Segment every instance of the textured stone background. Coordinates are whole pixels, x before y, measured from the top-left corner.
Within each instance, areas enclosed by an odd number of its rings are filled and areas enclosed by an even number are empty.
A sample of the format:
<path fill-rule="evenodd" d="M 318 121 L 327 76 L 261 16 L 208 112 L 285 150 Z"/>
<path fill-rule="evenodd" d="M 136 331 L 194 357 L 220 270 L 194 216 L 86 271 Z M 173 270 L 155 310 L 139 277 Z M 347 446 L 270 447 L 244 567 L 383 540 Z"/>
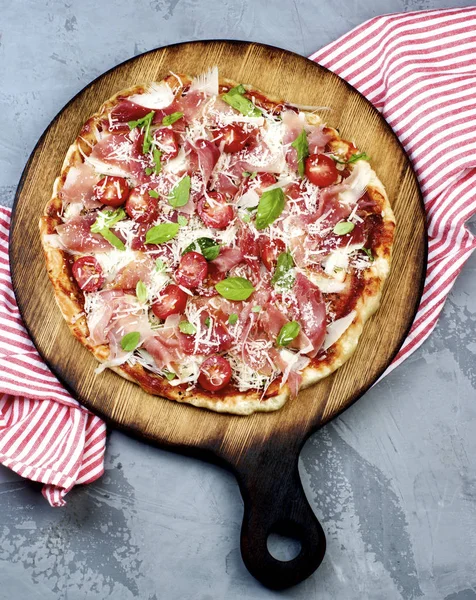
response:
<path fill-rule="evenodd" d="M 109 436 L 105 476 L 95 484 L 71 492 L 65 509 L 50 509 L 36 486 L 0 467 L 0 599 L 114 600 L 219 600 L 279 598 L 337 600 L 476 600 L 476 254 L 462 272 L 434 334 L 422 348 L 342 416 L 312 437 L 302 452 L 301 471 L 308 497 L 327 533 L 328 550 L 320 570 L 300 586 L 279 594 L 264 589 L 247 573 L 240 559 L 239 540 L 242 504 L 235 480 L 219 468 L 152 448 L 114 432 Z M 387 12 L 466 5 L 468 0 L 363 0 L 344 2 L 308 0 L 212 0 L 86 0 L 54 1 L 0 0 L 0 203 L 9 206 L 26 159 L 49 121 L 75 93 L 103 71 L 138 53 L 167 43 L 206 38 L 235 38 L 270 43 L 306 55 L 370 17 Z"/>

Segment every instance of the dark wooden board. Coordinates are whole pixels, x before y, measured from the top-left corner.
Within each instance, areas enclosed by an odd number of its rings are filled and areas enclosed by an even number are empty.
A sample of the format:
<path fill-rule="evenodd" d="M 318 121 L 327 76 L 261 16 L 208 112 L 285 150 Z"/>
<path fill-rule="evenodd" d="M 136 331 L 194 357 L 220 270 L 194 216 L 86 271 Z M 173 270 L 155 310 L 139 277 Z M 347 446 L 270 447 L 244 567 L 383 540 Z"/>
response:
<path fill-rule="evenodd" d="M 426 239 L 425 216 L 417 181 L 408 159 L 393 132 L 378 112 L 358 93 L 340 78 L 305 58 L 283 50 L 258 44 L 226 41 L 211 41 L 179 44 L 151 51 L 125 62 L 98 78 L 78 94 L 59 114 L 44 133 L 27 164 L 17 192 L 11 235 L 11 263 L 14 288 L 23 319 L 39 351 L 60 379 L 81 402 L 115 426 L 160 446 L 220 462 L 235 471 L 244 500 L 245 509 L 241 538 L 242 557 L 249 571 L 267 587 L 284 588 L 302 581 L 318 567 L 326 551 L 324 534 L 304 495 L 297 468 L 299 451 L 310 434 L 345 409 L 365 392 L 386 368 L 400 347 L 411 324 L 420 298 L 426 265 Z M 339 128 L 343 138 L 352 140 L 372 157 L 372 164 L 386 187 L 397 221 L 392 270 L 384 291 L 381 308 L 366 325 L 358 349 L 352 358 L 333 375 L 302 393 L 278 412 L 241 417 L 214 413 L 148 395 L 135 385 L 110 372 L 94 376 L 95 359 L 72 337 L 56 306 L 52 288 L 47 277 L 38 231 L 38 219 L 51 195 L 52 187 L 68 148 L 89 116 L 107 99 L 118 91 L 138 83 L 161 79 L 170 71 L 196 74 L 218 64 L 221 76 L 246 83 L 294 103 L 332 107 L 324 114 L 328 123 Z M 280 562 L 269 554 L 266 543 L 270 531 L 298 536 L 302 545 L 300 555 L 288 562 Z"/>

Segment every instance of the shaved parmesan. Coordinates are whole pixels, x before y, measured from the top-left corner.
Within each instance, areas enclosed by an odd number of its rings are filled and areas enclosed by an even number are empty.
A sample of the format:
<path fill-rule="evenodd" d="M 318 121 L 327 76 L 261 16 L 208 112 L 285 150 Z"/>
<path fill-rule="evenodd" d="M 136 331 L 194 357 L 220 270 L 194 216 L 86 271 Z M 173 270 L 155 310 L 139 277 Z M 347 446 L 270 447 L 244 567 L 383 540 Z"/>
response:
<path fill-rule="evenodd" d="M 373 176 L 373 172 L 368 162 L 364 160 L 360 160 L 355 163 L 351 175 L 343 182 L 349 186 L 349 188 L 339 194 L 339 201 L 345 204 L 350 205 L 356 203 L 365 192 Z"/>
<path fill-rule="evenodd" d="M 346 287 L 345 281 L 337 281 L 336 279 L 325 276 L 311 271 L 307 274 L 309 279 L 316 285 L 318 286 L 322 293 L 338 293 L 343 291 Z"/>
<path fill-rule="evenodd" d="M 99 159 L 89 156 L 85 157 L 86 162 L 92 166 L 97 172 L 106 175 L 117 176 L 121 177 L 130 178 L 131 176 L 130 172 L 123 168 L 117 165 L 113 165 L 102 161 Z"/>
<path fill-rule="evenodd" d="M 344 333 L 349 327 L 352 323 L 356 315 L 356 311 L 351 311 L 348 315 L 329 324 L 327 328 L 326 334 L 323 345 L 323 349 L 326 350 L 336 342 Z"/>
<path fill-rule="evenodd" d="M 193 79 L 190 88 L 190 92 L 194 91 L 201 92 L 207 95 L 212 96 L 218 96 L 219 92 L 219 86 L 218 67 L 214 66 L 204 73 L 199 75 Z"/>
<path fill-rule="evenodd" d="M 166 108 L 172 104 L 174 97 L 174 93 L 168 84 L 164 82 L 157 83 L 151 83 L 147 91 L 141 94 L 136 94 L 127 98 L 132 102 L 141 106 L 154 110 Z"/>

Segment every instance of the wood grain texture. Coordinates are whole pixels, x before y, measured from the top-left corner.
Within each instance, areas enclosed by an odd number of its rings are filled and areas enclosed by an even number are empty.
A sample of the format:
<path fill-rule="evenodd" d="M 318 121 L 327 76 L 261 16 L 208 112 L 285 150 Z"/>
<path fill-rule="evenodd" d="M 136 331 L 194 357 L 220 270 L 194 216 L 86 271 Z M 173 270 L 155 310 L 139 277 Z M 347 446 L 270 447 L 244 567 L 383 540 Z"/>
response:
<path fill-rule="evenodd" d="M 112 424 L 160 446 L 220 461 L 233 469 L 237 475 L 245 502 L 245 519 L 242 532 L 242 551 L 246 565 L 255 576 L 268 586 L 283 588 L 298 582 L 311 573 L 322 559 L 325 542 L 322 532 L 306 501 L 297 472 L 297 458 L 305 439 L 314 431 L 346 408 L 367 390 L 393 359 L 411 324 L 420 298 L 426 265 L 426 240 L 425 217 L 417 182 L 407 157 L 394 134 L 377 111 L 359 94 L 341 79 L 307 59 L 286 51 L 262 45 L 237 42 L 212 41 L 173 45 L 138 56 L 99 77 L 73 99 L 54 120 L 40 140 L 31 157 L 18 188 L 11 233 L 11 262 L 13 283 L 20 311 L 37 348 L 56 374 L 78 400 Z M 279 412 L 258 413 L 245 417 L 214 413 L 148 395 L 137 386 L 110 372 L 95 376 L 96 360 L 71 335 L 56 306 L 52 288 L 46 273 L 38 229 L 38 219 L 50 197 L 54 180 L 59 173 L 65 154 L 85 121 L 107 99 L 120 90 L 139 83 L 162 79 L 169 71 L 197 74 L 216 64 L 220 75 L 249 84 L 293 103 L 331 107 L 320 114 L 329 124 L 339 128 L 343 138 L 352 140 L 372 157 L 372 165 L 385 186 L 397 221 L 392 269 L 384 290 L 381 308 L 366 325 L 357 350 L 352 358 L 334 374 L 291 400 Z M 306 530 L 315 532 L 311 539 L 304 540 L 302 554 L 287 564 L 270 558 L 265 542 L 269 531 L 275 527 L 288 531 L 291 522 L 302 539 Z"/>

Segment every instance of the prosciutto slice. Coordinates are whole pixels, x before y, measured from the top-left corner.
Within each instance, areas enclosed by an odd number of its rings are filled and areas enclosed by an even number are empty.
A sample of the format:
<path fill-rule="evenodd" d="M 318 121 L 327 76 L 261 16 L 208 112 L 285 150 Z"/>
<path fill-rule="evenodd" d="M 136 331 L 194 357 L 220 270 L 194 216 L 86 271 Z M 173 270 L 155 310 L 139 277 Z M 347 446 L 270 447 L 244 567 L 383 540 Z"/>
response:
<path fill-rule="evenodd" d="M 143 136 L 139 134 L 135 129 L 128 134 L 114 134 L 105 137 L 96 144 L 86 161 L 90 163 L 98 170 L 106 174 L 132 178 L 139 182 L 145 180 L 145 167 L 148 165 L 142 151 L 142 144 Z"/>
<path fill-rule="evenodd" d="M 326 133 L 324 125 L 319 125 L 314 127 L 308 135 L 308 139 L 309 153 L 311 154 L 320 153 L 324 152 L 327 144 L 332 138 L 332 134 Z"/>
<path fill-rule="evenodd" d="M 260 280 L 260 250 L 258 241 L 254 236 L 249 227 L 243 224 L 238 235 L 238 246 L 244 257 L 244 261 L 251 269 L 253 276 L 253 283 L 258 284 Z"/>
<path fill-rule="evenodd" d="M 108 251 L 112 248 L 111 244 L 103 237 L 99 234 L 91 233 L 90 228 L 96 219 L 96 214 L 93 213 L 82 216 L 81 215 L 73 217 L 63 224 L 57 226 L 56 230 L 60 238 L 62 244 L 71 251 L 81 253 Z"/>
<path fill-rule="evenodd" d="M 302 329 L 312 344 L 313 350 L 307 354 L 311 357 L 316 356 L 322 345 L 326 334 L 326 309 L 322 294 L 318 287 L 303 275 L 298 272 L 293 288 L 293 292 L 295 296 L 298 308 L 299 321 Z"/>
<path fill-rule="evenodd" d="M 219 256 L 215 259 L 210 262 L 211 265 L 212 263 L 219 273 L 226 273 L 235 266 L 239 264 L 243 261 L 244 257 L 242 251 L 238 248 L 223 248 L 220 252 Z"/>
<path fill-rule="evenodd" d="M 69 169 L 63 186 L 61 190 L 60 195 L 64 205 L 75 204 L 83 204 L 87 209 L 91 209 L 102 206 L 94 197 L 94 184 L 98 181 L 98 177 L 93 168 L 86 163 L 82 163 L 76 166 L 73 166 Z"/>
<path fill-rule="evenodd" d="M 111 286 L 114 289 L 131 290 L 135 290 L 137 284 L 140 280 L 144 283 L 149 283 L 155 265 L 154 261 L 150 256 L 143 254 L 122 268 L 117 274 Z"/>
<path fill-rule="evenodd" d="M 280 332 L 282 327 L 293 318 L 283 314 L 274 304 L 270 303 L 260 312 L 260 324 L 273 342 L 275 341 Z M 312 349 L 312 345 L 309 339 L 302 329 L 301 329 L 297 337 L 290 343 L 289 347 L 295 349 L 309 351 Z"/>
<path fill-rule="evenodd" d="M 180 319 L 178 315 L 172 315 L 165 320 L 164 327 L 158 330 L 154 331 L 153 335 L 145 340 L 143 346 L 152 356 L 157 367 L 160 369 L 167 367 L 171 368 L 173 364 L 183 360 L 184 356 L 183 345 L 183 334 L 180 333 L 178 326 Z"/>

